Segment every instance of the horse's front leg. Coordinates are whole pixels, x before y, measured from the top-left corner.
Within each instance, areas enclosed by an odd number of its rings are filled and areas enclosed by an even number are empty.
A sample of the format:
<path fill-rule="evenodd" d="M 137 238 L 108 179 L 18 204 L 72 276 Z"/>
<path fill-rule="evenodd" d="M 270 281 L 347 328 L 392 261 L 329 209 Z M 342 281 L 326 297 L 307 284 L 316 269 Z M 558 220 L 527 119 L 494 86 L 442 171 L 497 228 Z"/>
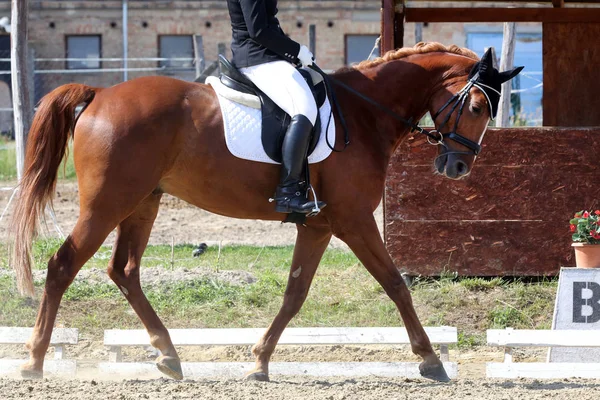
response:
<path fill-rule="evenodd" d="M 387 294 L 397 306 L 405 325 L 411 344 L 412 351 L 423 358 L 420 368 L 421 376 L 443 382 L 449 381 L 443 365 L 433 350 L 428 337 L 420 322 L 413 306 L 410 293 L 402 277 L 388 253 L 382 240 L 372 213 L 367 210 L 363 212 L 355 212 L 351 215 L 338 215 L 332 222 L 333 233 L 347 244 L 371 274 L 381 285 Z"/>
<path fill-rule="evenodd" d="M 246 379 L 250 380 L 269 381 L 269 361 L 273 352 L 282 333 L 289 322 L 300 310 L 307 296 L 314 274 L 331 238 L 329 227 L 314 227 L 297 225 L 298 231 L 291 268 L 289 274 L 287 287 L 284 296 L 282 307 L 264 335 L 251 350 L 256 357 L 256 367 L 246 375 Z"/>

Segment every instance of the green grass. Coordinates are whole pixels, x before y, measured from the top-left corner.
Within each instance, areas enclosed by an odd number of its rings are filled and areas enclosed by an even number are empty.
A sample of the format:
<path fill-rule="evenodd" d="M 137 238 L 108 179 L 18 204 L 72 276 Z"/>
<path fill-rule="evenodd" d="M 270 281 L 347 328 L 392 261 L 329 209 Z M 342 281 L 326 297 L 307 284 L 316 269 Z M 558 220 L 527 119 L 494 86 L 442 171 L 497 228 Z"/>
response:
<path fill-rule="evenodd" d="M 211 268 L 216 271 L 223 270 L 243 270 L 254 271 L 254 269 L 274 268 L 286 272 L 286 277 L 293 253 L 293 246 L 266 246 L 262 247 L 237 245 L 223 246 L 219 252 L 218 246 L 209 246 L 204 254 L 199 257 L 192 257 L 192 253 L 196 246 L 190 244 L 174 245 L 172 258 L 170 245 L 162 245 L 148 246 L 144 254 L 142 262 L 144 267 L 185 268 Z M 36 241 L 33 246 L 34 268 L 45 269 L 48 260 L 58 249 L 62 243 L 61 239 L 54 238 Z M 346 266 L 358 263 L 356 257 L 351 253 L 340 250 L 330 250 L 325 253 L 321 263 L 320 269 L 335 266 Z M 110 246 L 102 246 L 95 255 L 86 264 L 83 268 L 106 268 L 111 255 L 112 250 Z M 0 256 L 6 252 L 5 248 L 0 247 Z"/>
<path fill-rule="evenodd" d="M 17 178 L 15 141 L 4 141 L 0 140 L 0 180 L 14 180 Z M 76 178 L 71 148 L 70 148 L 67 156 L 61 165 L 58 175 L 59 179 L 63 179 L 72 180 Z"/>
<path fill-rule="evenodd" d="M 478 334 L 469 334 L 459 330 L 458 335 L 458 339 L 457 343 L 455 347 L 462 349 L 467 349 L 486 344 L 485 343 L 485 334 L 482 333 Z"/>
<path fill-rule="evenodd" d="M 207 268 L 214 271 L 245 270 L 256 276 L 256 283 L 239 286 L 205 278 L 193 281 L 175 282 L 159 287 L 145 288 L 147 297 L 165 324 L 171 328 L 206 327 L 265 327 L 269 325 L 281 306 L 293 250 L 291 246 L 278 247 L 226 246 L 220 250 L 215 246 L 209 247 L 205 254 L 197 258 L 192 257 L 193 245 L 175 246 L 172 259 L 170 246 L 148 246 L 143 261 L 143 267 L 176 268 Z M 550 328 L 557 281 L 553 278 L 536 284 L 502 279 L 461 278 L 449 273 L 438 279 L 418 279 L 411 289 L 415 308 L 425 326 L 448 325 L 458 327 L 460 332 L 458 347 L 470 347 L 485 344 L 485 329 L 492 328 Z M 301 311 L 292 321 L 290 326 L 401 326 L 401 321 L 395 306 L 353 255 L 347 251 L 330 249 L 325 253 L 307 300 Z M 100 338 L 104 329 L 119 328 L 143 328 L 116 285 L 74 283 L 65 294 L 57 320 L 60 325 L 78 327 L 85 335 Z M 0 281 L 0 326 L 32 326 L 39 300 L 33 301 L 18 297 L 13 278 L 3 277 Z M 39 240 L 34 245 L 35 269 L 42 269 L 61 243 L 56 240 Z M 104 247 L 83 267 L 105 269 L 110 256 L 110 248 Z M 37 296 L 40 296 L 42 282 L 37 282 Z M 1 246 L 0 253 L 7 251 Z"/>
<path fill-rule="evenodd" d="M 499 277 L 496 277 L 492 279 L 487 279 L 476 277 L 472 278 L 464 279 L 459 282 L 463 287 L 470 291 L 484 291 L 492 289 L 497 287 L 501 287 L 505 283 L 503 279 Z"/>

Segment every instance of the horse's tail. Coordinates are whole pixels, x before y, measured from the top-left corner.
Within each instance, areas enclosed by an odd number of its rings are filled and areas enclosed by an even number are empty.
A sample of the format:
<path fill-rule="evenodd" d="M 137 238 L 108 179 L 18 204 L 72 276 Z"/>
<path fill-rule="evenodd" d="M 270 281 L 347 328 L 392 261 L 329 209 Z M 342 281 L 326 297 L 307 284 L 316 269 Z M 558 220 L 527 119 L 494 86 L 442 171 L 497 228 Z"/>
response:
<path fill-rule="evenodd" d="M 67 150 L 69 136 L 74 127 L 76 106 L 82 103 L 89 104 L 95 96 L 97 89 L 81 84 L 67 84 L 59 87 L 45 96 L 40 103 L 28 135 L 26 153 L 24 163 L 24 172 L 18 188 L 20 195 L 12 218 L 11 229 L 14 239 L 12 258 L 12 264 L 16 274 L 17 285 L 20 293 L 33 296 L 34 292 L 33 281 L 31 270 L 31 248 L 32 242 L 36 235 L 39 221 L 43 217 L 46 206 L 52 204 L 57 178 L 57 172 Z"/>

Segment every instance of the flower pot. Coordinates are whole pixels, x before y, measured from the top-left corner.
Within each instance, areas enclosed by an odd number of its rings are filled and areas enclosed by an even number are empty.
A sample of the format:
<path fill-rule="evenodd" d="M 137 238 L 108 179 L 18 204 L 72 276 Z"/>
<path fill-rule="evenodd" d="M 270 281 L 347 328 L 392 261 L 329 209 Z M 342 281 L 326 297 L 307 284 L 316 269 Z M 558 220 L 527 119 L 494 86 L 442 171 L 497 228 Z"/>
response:
<path fill-rule="evenodd" d="M 572 243 L 575 253 L 576 264 L 578 268 L 600 268 L 600 244 L 573 243 Z"/>

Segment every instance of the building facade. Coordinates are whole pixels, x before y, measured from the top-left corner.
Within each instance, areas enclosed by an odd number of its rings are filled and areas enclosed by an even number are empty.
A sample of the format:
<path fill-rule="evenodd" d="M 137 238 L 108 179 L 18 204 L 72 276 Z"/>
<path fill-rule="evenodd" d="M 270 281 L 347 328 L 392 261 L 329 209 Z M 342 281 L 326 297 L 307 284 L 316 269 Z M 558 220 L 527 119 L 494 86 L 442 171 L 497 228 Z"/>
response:
<path fill-rule="evenodd" d="M 228 56 L 231 32 L 225 0 L 182 0 L 178 1 L 144 0 L 115 1 L 111 0 L 30 0 L 29 42 L 35 56 L 35 100 L 59 85 L 70 82 L 80 82 L 95 86 L 109 86 L 122 82 L 125 78 L 123 70 L 125 53 L 127 58 L 127 79 L 148 75 L 163 74 L 193 81 L 196 75 L 195 65 L 194 36 L 201 36 L 205 61 L 207 65 L 216 60 L 220 46 Z M 369 55 L 381 30 L 380 0 L 310 1 L 292 1 L 280 0 L 278 16 L 284 31 L 293 39 L 302 44 L 310 45 L 311 29 L 314 33 L 314 45 L 316 61 L 324 70 L 332 70 L 366 59 Z M 481 54 L 487 46 L 496 46 L 499 54 L 502 40 L 502 24 L 427 24 L 422 27 L 422 40 L 469 47 Z M 525 63 L 529 72 L 541 71 L 541 25 L 523 25 L 518 28 L 519 36 L 516 63 Z M 523 92 L 524 96 L 531 95 L 531 99 L 524 102 L 528 112 L 536 113 L 541 97 L 541 85 L 538 91 Z M 405 45 L 413 45 L 415 41 L 415 25 L 410 23 L 405 26 Z M 10 14 L 10 0 L 0 1 L 0 17 Z M 127 48 L 124 44 L 124 3 L 126 8 Z M 536 80 L 522 84 L 526 88 L 536 86 Z M 8 57 L 7 48 L 0 48 L 0 56 Z"/>

